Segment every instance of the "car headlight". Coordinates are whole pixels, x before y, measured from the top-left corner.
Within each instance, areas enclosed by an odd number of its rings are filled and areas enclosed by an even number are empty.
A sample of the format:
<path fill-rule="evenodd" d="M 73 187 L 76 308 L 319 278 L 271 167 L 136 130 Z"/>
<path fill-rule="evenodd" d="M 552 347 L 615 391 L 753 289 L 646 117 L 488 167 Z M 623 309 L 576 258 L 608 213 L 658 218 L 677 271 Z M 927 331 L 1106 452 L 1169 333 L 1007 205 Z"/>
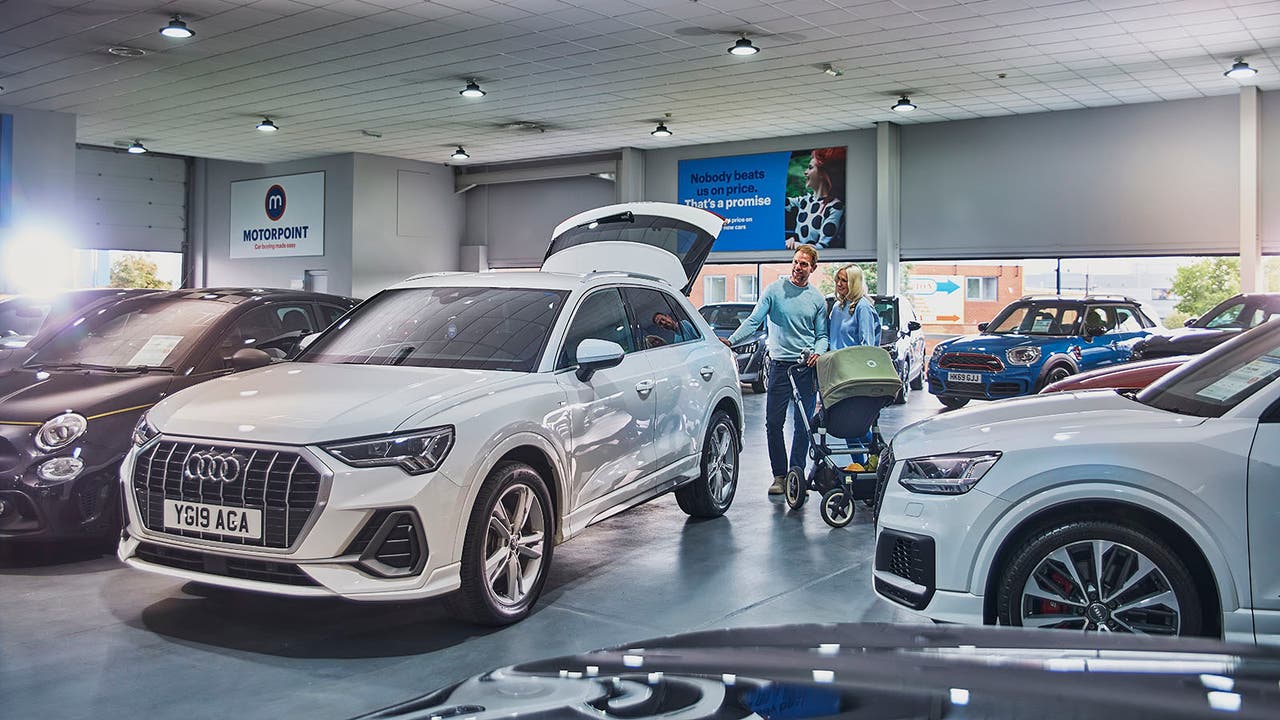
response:
<path fill-rule="evenodd" d="M 51 419 L 43 424 L 38 431 L 35 438 L 35 443 L 39 449 L 47 452 L 56 450 L 67 446 L 83 434 L 87 428 L 87 419 L 75 412 L 68 412 Z"/>
<path fill-rule="evenodd" d="M 132 433 L 132 441 L 133 445 L 139 447 L 144 445 L 160 433 L 150 422 L 145 412 L 138 420 Z"/>
<path fill-rule="evenodd" d="M 956 495 L 969 492 L 1001 456 L 1001 452 L 985 451 L 916 458 L 903 461 L 904 466 L 898 482 L 908 490 L 918 493 Z"/>
<path fill-rule="evenodd" d="M 1041 356 L 1041 348 L 1034 346 L 1009 348 L 1006 352 L 1006 356 L 1009 363 L 1013 365 L 1020 365 L 1024 366 L 1033 364 L 1039 360 Z"/>
<path fill-rule="evenodd" d="M 758 348 L 758 340 L 748 343 L 732 347 L 734 352 L 740 354 L 754 354 Z"/>
<path fill-rule="evenodd" d="M 454 436 L 454 427 L 446 426 L 370 439 L 338 442 L 320 447 L 346 464 L 358 467 L 400 466 L 405 472 L 414 475 L 433 471 L 437 469 L 452 447 Z"/>
<path fill-rule="evenodd" d="M 43 481 L 56 483 L 71 480 L 78 476 L 83 469 L 84 465 L 83 461 L 76 457 L 60 457 L 45 461 L 37 468 L 37 476 Z"/>

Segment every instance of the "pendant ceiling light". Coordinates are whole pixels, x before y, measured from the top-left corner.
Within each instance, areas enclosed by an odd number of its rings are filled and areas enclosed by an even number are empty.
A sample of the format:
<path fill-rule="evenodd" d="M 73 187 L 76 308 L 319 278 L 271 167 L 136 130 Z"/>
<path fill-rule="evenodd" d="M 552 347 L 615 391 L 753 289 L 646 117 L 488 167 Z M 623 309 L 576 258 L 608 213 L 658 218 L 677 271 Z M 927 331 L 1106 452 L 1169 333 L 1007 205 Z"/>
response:
<path fill-rule="evenodd" d="M 749 56 L 757 53 L 761 50 L 752 44 L 744 35 L 732 46 L 727 50 L 731 54 L 741 56 Z"/>
<path fill-rule="evenodd" d="M 911 102 L 906 94 L 902 94 L 896 104 L 893 105 L 891 109 L 897 112 L 903 113 L 910 112 L 916 109 L 918 107 Z"/>
<path fill-rule="evenodd" d="M 1224 76 L 1236 80 L 1242 80 L 1251 78 L 1257 74 L 1257 70 L 1244 61 L 1243 57 L 1236 57 L 1233 65 L 1228 70 L 1224 72 Z"/>
<path fill-rule="evenodd" d="M 673 134 L 665 124 L 666 123 L 660 121 L 657 125 L 655 129 L 651 131 L 651 135 L 656 137 L 663 138 L 671 137 Z"/>
<path fill-rule="evenodd" d="M 169 38 L 184 39 L 189 38 L 194 36 L 194 31 L 189 28 L 185 22 L 181 20 L 180 15 L 174 13 L 169 24 L 159 30 L 161 34 Z"/>
<path fill-rule="evenodd" d="M 139 140 L 135 140 L 127 149 L 127 152 L 131 154 L 142 154 L 148 152 L 148 151 Z"/>
<path fill-rule="evenodd" d="M 456 150 L 450 157 L 451 159 L 456 160 L 466 160 L 470 158 L 470 155 L 466 152 L 462 146 L 458 146 Z"/>
<path fill-rule="evenodd" d="M 279 128 L 269 117 L 265 117 L 256 125 L 256 129 L 261 132 L 269 133 L 278 132 Z"/>
<path fill-rule="evenodd" d="M 472 80 L 458 93 L 464 97 L 473 98 L 477 98 L 485 96 L 486 92 L 477 84 L 475 80 Z"/>

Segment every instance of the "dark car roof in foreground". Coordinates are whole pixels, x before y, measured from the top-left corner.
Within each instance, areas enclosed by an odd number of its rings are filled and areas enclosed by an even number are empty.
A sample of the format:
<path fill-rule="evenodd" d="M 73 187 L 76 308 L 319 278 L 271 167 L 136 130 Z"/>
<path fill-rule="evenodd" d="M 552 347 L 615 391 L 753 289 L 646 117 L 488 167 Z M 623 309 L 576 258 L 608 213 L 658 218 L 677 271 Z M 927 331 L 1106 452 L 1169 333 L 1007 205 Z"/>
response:
<path fill-rule="evenodd" d="M 633 718 L 678 716 L 682 718 L 810 717 L 889 718 L 1027 718 L 1047 720 L 1105 717 L 1148 719 L 1219 717 L 1266 718 L 1280 717 L 1280 649 L 1224 644 L 1214 640 L 1089 634 L 1011 628 L 841 624 L 787 626 L 709 631 L 633 643 L 629 646 L 503 668 L 363 717 L 383 720 L 438 717 L 505 718 Z"/>
<path fill-rule="evenodd" d="M 326 299 L 342 303 L 352 302 L 353 298 L 325 293 L 320 293 L 298 290 L 267 288 L 221 287 L 211 288 L 188 288 L 150 293 L 147 297 L 162 298 L 182 298 L 220 300 L 236 303 L 253 300 L 317 300 Z"/>

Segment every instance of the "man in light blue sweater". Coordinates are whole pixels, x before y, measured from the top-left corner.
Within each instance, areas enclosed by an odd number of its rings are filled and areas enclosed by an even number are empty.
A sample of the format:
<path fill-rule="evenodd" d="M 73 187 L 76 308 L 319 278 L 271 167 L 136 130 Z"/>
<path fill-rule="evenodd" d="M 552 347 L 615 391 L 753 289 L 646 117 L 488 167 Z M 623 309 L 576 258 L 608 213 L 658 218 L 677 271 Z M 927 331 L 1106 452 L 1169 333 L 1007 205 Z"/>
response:
<path fill-rule="evenodd" d="M 818 251 L 808 244 L 796 248 L 790 276 L 778 279 L 767 288 L 751 313 L 731 336 L 723 341 L 731 347 L 744 341 L 754 333 L 762 322 L 768 321 L 768 385 L 766 401 L 766 438 L 773 479 L 768 494 L 777 495 L 784 493 L 783 482 L 789 467 L 799 467 L 804 477 L 809 440 L 799 419 L 794 419 L 792 445 L 789 460 L 783 434 L 783 427 L 791 400 L 791 385 L 786 374 L 800 363 L 805 352 L 811 353 L 805 366 L 794 375 L 804 411 L 810 416 L 814 413 L 817 390 L 815 365 L 818 355 L 828 349 L 827 303 L 821 293 L 809 284 L 809 277 L 817 269 Z"/>

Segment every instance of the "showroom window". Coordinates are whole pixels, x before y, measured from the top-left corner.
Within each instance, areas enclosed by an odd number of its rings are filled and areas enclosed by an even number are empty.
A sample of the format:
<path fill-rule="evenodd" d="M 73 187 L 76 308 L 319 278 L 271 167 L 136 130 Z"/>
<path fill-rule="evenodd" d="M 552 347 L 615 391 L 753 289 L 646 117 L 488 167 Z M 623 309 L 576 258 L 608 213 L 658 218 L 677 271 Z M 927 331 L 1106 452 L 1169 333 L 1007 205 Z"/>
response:
<path fill-rule="evenodd" d="M 757 279 L 755 275 L 739 275 L 735 277 L 736 288 L 735 299 L 739 302 L 756 302 L 758 299 L 758 292 Z"/>
<path fill-rule="evenodd" d="M 726 301 L 726 277 L 722 275 L 708 276 L 704 278 L 704 292 L 703 303 L 717 303 Z"/>
<path fill-rule="evenodd" d="M 966 300 L 981 301 L 995 301 L 997 297 L 998 278 L 994 277 L 968 277 L 966 280 Z"/>

